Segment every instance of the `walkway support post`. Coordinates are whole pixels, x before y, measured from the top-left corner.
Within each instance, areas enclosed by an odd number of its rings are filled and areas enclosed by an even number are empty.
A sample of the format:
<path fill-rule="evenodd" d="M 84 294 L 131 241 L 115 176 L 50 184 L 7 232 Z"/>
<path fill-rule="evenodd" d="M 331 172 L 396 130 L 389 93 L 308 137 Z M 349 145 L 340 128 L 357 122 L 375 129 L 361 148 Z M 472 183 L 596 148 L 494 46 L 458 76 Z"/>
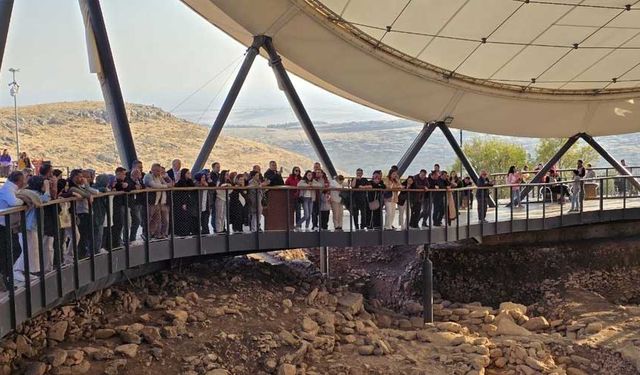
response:
<path fill-rule="evenodd" d="M 616 169 L 620 175 L 627 176 L 633 175 L 621 164 L 598 143 L 593 137 L 585 133 L 583 133 L 579 136 L 587 143 L 604 159 Z M 640 182 L 635 178 L 629 178 L 628 182 L 632 184 L 636 189 L 640 191 Z"/>
<path fill-rule="evenodd" d="M 287 98 L 297 118 L 306 134 L 321 162 L 325 167 L 331 177 L 335 177 L 337 174 L 336 170 L 312 122 L 289 77 L 287 72 L 282 63 L 281 58 L 274 47 L 270 37 L 264 37 L 264 47 L 269 56 L 271 66 L 277 79 L 280 89 L 284 91 Z"/>
<path fill-rule="evenodd" d="M 429 245 L 425 244 L 424 246 L 423 261 L 423 271 L 422 269 L 423 277 L 423 323 L 433 323 L 433 267 L 432 263 L 430 259 L 430 250 Z"/>
<path fill-rule="evenodd" d="M 137 156 L 124 102 L 109 41 L 104 19 L 99 0 L 79 0 L 85 26 L 91 72 L 97 74 L 99 80 L 120 158 L 122 163 L 128 167 L 136 160 Z"/>
<path fill-rule="evenodd" d="M 324 246 L 320 248 L 320 270 L 322 274 L 323 275 L 328 277 L 329 275 L 329 256 L 328 247 Z"/>
<path fill-rule="evenodd" d="M 424 126 L 413 142 L 402 157 L 398 164 L 398 169 L 399 175 L 403 175 L 411 164 L 419 152 L 430 137 L 436 128 L 436 123 L 432 122 L 427 122 Z"/>
<path fill-rule="evenodd" d="M 566 153 L 576 142 L 582 135 L 581 132 L 570 137 L 560 149 L 553 156 L 533 178 L 530 183 L 533 184 L 541 182 L 543 178 L 547 173 Z M 534 187 L 528 183 L 527 185 L 522 191 L 520 195 L 520 201 L 527 197 L 529 193 Z"/>
<path fill-rule="evenodd" d="M 192 173 L 195 173 L 203 169 L 218 138 L 234 104 L 255 59 L 259 52 L 259 48 L 263 46 L 265 38 L 264 36 L 256 36 L 251 46 L 247 49 L 243 63 L 212 126 L 193 166 Z"/>
<path fill-rule="evenodd" d="M 2 65 L 4 54 L 8 34 L 14 1 L 14 0 L 0 0 L 0 68 Z"/>
<path fill-rule="evenodd" d="M 440 129 L 459 159 L 472 180 L 477 187 L 479 176 L 477 172 L 465 154 L 448 127 L 443 121 L 436 122 L 436 126 Z M 489 196 L 489 207 L 496 207 L 495 199 L 496 197 Z"/>

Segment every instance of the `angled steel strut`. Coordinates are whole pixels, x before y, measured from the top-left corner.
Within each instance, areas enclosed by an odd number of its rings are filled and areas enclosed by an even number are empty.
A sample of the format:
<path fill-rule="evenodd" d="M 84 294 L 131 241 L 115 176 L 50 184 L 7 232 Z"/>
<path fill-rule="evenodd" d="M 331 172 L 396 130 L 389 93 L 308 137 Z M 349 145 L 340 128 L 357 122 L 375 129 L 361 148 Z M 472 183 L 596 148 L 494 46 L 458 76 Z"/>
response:
<path fill-rule="evenodd" d="M 124 102 L 109 41 L 104 19 L 99 0 L 79 0 L 86 30 L 91 71 L 97 74 L 100 83 L 119 155 L 122 163 L 130 168 L 137 156 Z"/>
<path fill-rule="evenodd" d="M 479 177 L 476 171 L 451 132 L 447 125 L 442 121 L 426 123 L 423 128 L 405 153 L 398 164 L 399 174 L 404 174 L 419 152 L 437 127 L 440 129 L 459 159 L 469 175 L 476 185 Z M 491 207 L 495 207 L 495 202 L 493 197 L 490 197 L 489 206 Z"/>
<path fill-rule="evenodd" d="M 205 165 L 230 112 L 254 60 L 262 47 L 269 56 L 269 62 L 275 74 L 279 86 L 284 92 L 297 118 L 306 134 L 321 162 L 332 177 L 337 174 L 333 164 L 323 144 L 286 71 L 270 37 L 261 35 L 255 37 L 252 45 L 247 51 L 244 62 L 206 139 L 193 166 L 193 171 L 200 171 Z"/>

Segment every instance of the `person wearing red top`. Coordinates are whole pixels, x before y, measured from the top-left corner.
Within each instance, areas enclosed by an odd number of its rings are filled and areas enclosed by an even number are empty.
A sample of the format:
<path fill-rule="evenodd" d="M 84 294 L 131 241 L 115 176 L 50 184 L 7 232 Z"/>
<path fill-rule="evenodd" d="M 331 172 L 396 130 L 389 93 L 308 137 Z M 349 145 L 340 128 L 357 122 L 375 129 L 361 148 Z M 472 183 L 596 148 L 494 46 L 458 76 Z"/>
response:
<path fill-rule="evenodd" d="M 302 217 L 302 200 L 299 196 L 299 191 L 296 189 L 290 191 L 289 205 L 289 209 L 291 213 L 291 217 L 294 225 L 300 221 Z M 300 167 L 294 166 L 292 172 L 286 180 L 285 185 L 293 187 L 297 187 L 301 179 L 302 179 Z"/>

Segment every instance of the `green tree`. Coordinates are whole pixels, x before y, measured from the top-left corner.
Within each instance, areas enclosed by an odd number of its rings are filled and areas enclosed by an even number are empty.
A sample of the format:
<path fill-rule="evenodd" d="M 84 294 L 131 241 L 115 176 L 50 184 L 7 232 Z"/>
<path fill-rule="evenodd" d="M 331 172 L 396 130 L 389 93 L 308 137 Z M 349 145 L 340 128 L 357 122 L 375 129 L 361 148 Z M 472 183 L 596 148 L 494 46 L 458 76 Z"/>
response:
<path fill-rule="evenodd" d="M 486 170 L 489 174 L 506 173 L 509 167 L 513 165 L 521 169 L 527 162 L 527 153 L 525 149 L 522 145 L 514 144 L 500 139 L 489 137 L 478 137 L 464 143 L 463 150 L 478 173 L 482 170 Z M 457 159 L 451 169 L 457 171 L 461 170 L 461 161 Z"/>
<path fill-rule="evenodd" d="M 598 158 L 597 152 L 581 140 L 574 144 L 560 160 L 557 164 L 557 168 L 564 169 L 575 168 L 577 160 L 583 160 L 585 164 L 595 162 Z M 531 163 L 534 166 L 540 163 L 546 163 L 562 146 L 566 141 L 566 139 L 558 138 L 549 138 L 545 139 L 540 139 L 536 147 L 535 153 L 537 160 L 532 160 Z"/>

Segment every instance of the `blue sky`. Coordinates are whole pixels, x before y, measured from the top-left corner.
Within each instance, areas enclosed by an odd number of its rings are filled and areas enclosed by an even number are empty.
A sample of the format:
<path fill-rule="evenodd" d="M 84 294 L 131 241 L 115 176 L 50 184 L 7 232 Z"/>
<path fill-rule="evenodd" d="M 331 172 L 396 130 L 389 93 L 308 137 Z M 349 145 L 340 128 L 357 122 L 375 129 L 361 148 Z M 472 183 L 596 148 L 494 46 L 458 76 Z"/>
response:
<path fill-rule="evenodd" d="M 193 12 L 178 0 L 110 0 L 101 2 L 125 101 L 156 105 L 170 110 L 183 99 L 223 69 L 241 58 L 246 49 Z M 89 72 L 83 25 L 78 4 L 76 0 L 17 0 L 15 4 L 5 53 L 0 74 L 0 82 L 7 84 L 12 80 L 8 68 L 13 67 L 20 68 L 17 81 L 21 84 L 19 104 L 83 100 L 102 100 L 96 77 Z M 289 109 L 283 93 L 279 92 L 273 75 L 265 60 L 258 57 L 236 104 L 236 114 L 244 110 L 265 108 L 278 110 L 268 121 L 291 121 L 295 119 Z M 317 121 L 350 121 L 393 118 L 387 115 L 348 101 L 294 77 L 294 83 L 311 116 Z M 234 63 L 229 70 L 179 108 L 177 112 L 210 122 L 222 102 L 230 81 L 223 85 L 232 74 Z M 0 106 L 13 105 L 7 89 L 5 94 L 0 91 Z M 249 121 L 236 115 L 235 121 Z M 234 122 L 233 113 L 229 122 Z"/>

